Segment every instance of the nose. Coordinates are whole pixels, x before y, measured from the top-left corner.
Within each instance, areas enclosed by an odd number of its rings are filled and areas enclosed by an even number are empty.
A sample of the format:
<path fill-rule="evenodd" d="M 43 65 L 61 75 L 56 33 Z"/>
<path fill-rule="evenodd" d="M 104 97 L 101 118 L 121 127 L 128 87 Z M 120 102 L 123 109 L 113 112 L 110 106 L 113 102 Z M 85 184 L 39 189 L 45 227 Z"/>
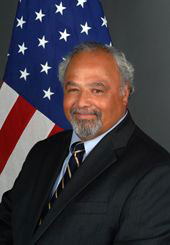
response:
<path fill-rule="evenodd" d="M 77 98 L 77 106 L 80 108 L 86 107 L 90 106 L 91 102 L 89 93 L 84 91 L 81 91 L 81 94 L 80 92 Z"/>

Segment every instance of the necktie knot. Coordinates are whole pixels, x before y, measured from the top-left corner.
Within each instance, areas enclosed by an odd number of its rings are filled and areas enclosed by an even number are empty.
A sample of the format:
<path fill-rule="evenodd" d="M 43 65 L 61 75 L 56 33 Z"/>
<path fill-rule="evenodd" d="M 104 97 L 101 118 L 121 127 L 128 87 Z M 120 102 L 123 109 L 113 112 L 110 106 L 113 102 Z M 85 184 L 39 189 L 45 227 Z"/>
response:
<path fill-rule="evenodd" d="M 70 159 L 69 164 L 73 172 L 74 172 L 76 168 L 80 166 L 81 162 L 82 162 L 85 151 L 84 144 L 83 142 L 76 142 L 72 144 L 71 147 L 71 151 L 72 155 Z"/>
<path fill-rule="evenodd" d="M 71 145 L 71 152 L 72 154 L 77 153 L 83 152 L 82 153 L 83 155 L 85 151 L 84 144 L 84 143 L 80 141 L 76 142 Z"/>

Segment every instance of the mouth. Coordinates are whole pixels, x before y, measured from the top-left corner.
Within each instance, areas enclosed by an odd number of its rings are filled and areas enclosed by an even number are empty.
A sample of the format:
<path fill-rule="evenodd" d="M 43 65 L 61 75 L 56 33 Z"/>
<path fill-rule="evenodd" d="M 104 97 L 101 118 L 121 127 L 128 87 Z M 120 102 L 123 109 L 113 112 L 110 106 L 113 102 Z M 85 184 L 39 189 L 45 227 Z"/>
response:
<path fill-rule="evenodd" d="M 96 119 L 96 115 L 91 113 L 77 113 L 73 114 L 73 117 L 79 120 L 87 119 L 86 120 Z"/>
<path fill-rule="evenodd" d="M 71 113 L 72 119 L 75 120 L 73 119 L 78 120 L 93 120 L 100 117 L 100 112 L 99 112 L 96 110 L 84 109 L 76 108 L 72 108 Z"/>

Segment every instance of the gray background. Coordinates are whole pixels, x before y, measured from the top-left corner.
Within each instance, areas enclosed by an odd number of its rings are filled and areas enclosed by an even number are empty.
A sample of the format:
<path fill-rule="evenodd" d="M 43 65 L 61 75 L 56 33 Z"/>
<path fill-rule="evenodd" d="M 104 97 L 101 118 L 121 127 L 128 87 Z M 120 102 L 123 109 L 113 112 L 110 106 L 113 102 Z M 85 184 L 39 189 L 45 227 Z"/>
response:
<path fill-rule="evenodd" d="M 114 46 L 123 51 L 135 67 L 135 82 L 136 92 L 130 99 L 129 108 L 135 120 L 139 126 L 143 128 L 145 132 L 170 151 L 170 138 L 169 134 L 170 128 L 170 110 L 169 106 L 170 98 L 169 94 L 170 88 L 170 4 L 170 0 L 101 0 L 108 22 Z M 2 79 L 5 67 L 7 52 L 10 40 L 15 13 L 16 12 L 17 0 L 6 0 L 0 2 L 0 79 Z"/>

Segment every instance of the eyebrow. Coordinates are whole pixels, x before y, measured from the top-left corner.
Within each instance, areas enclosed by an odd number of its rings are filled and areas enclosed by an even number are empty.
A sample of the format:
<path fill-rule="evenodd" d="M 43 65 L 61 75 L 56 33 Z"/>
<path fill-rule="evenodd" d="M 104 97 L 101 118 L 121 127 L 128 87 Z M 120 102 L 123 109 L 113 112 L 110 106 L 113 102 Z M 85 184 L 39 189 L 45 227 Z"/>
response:
<path fill-rule="evenodd" d="M 87 84 L 88 87 L 98 87 L 105 88 L 106 86 L 104 81 L 99 81 L 95 82 L 92 82 Z M 66 88 L 70 86 L 74 86 L 77 87 L 79 86 L 79 84 L 73 81 L 67 81 L 65 85 L 65 89 Z"/>
<path fill-rule="evenodd" d="M 66 88 L 69 86 L 77 86 L 79 85 L 72 81 L 67 81 L 65 85 L 65 89 Z"/>
<path fill-rule="evenodd" d="M 97 81 L 99 82 L 94 82 L 90 84 L 89 83 L 90 87 L 103 87 L 104 89 L 105 85 L 103 81 Z"/>

